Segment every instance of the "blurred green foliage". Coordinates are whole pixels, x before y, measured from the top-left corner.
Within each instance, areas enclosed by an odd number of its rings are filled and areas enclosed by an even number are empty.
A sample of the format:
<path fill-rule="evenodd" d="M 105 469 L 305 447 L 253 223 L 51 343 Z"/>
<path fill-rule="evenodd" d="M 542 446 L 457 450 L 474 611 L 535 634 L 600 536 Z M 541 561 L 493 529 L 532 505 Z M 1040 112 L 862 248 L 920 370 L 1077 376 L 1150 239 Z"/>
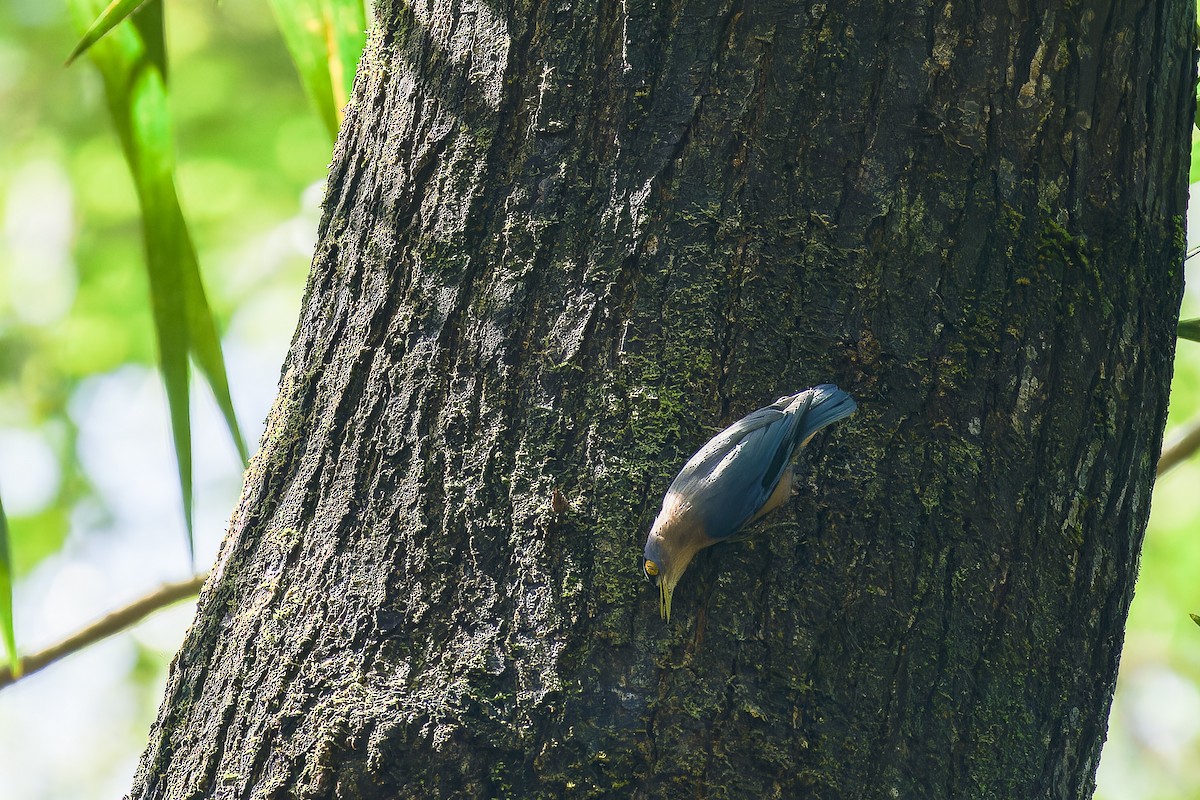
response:
<path fill-rule="evenodd" d="M 156 355 L 136 192 L 106 109 L 101 77 L 85 62 L 65 69 L 63 61 L 78 37 L 62 3 L 19 0 L 0 6 L 0 104 L 8 116 L 0 131 L 0 191 L 6 210 L 6 230 L 20 225 L 22 216 L 44 215 L 62 220 L 45 243 L 24 248 L 7 236 L 0 245 L 0 339 L 0 426 L 41 429 L 53 446 L 64 474 L 56 497 L 43 508 L 14 515 L 12 543 L 17 575 L 24 574 L 63 543 L 69 510 L 91 492 L 73 454 L 76 437 L 68 404 L 81 379 L 131 363 L 153 365 Z M 296 213 L 303 190 L 322 177 L 330 153 L 330 141 L 302 93 L 273 19 L 263 5 L 182 0 L 168 4 L 167 45 L 171 60 L 171 108 L 178 139 L 178 181 L 182 204 L 195 239 L 213 310 L 222 328 L 241 303 L 274 285 L 300 286 L 306 264 L 300 257 L 247 274 L 241 260 L 229 257 L 229 250 L 248 243 Z M 56 260 L 57 293 L 65 297 L 56 308 L 29 308 L 40 286 L 21 273 L 47 272 L 47 261 Z M 39 210 L 38 200 L 56 207 Z"/>
<path fill-rule="evenodd" d="M 56 572 L 77 552 L 106 543 L 80 541 L 106 535 L 98 521 L 114 514 L 80 462 L 79 404 L 94 376 L 115 374 L 131 364 L 148 370 L 157 360 L 138 197 L 110 115 L 100 74 L 85 57 L 68 68 L 63 64 L 80 37 L 65 0 L 8 0 L 0 5 L 0 103 L 5 119 L 0 128 L 0 170 L 0 486 L 9 512 L 12 570 L 17 582 Z M 310 255 L 313 205 L 331 153 L 330 133 L 311 107 L 267 3 L 166 0 L 166 47 L 170 62 L 170 109 L 175 137 L 176 183 L 218 327 L 245 342 L 286 340 L 292 331 Z M 147 699 L 121 748 L 135 756 L 159 694 L 168 653 L 141 649 L 128 675 Z M 50 453 L 56 468 L 43 491 L 23 497 L 17 485 L 25 466 L 4 437 L 13 432 Z M 17 641 L 39 641 L 36 610 L 17 604 Z M 46 748 L 46 763 L 28 763 L 28 770 L 71 772 L 70 765 L 53 762 L 53 748 Z M 121 738 L 111 719 L 94 732 L 109 744 Z M 146 564 L 146 589 L 161 578 L 152 565 Z M 22 726 L 28 722 L 10 718 L 0 724 Z M 262 377 L 273 384 L 278 372 Z"/>
<path fill-rule="evenodd" d="M 269 0 L 301 80 L 331 139 L 335 139 L 341 123 L 343 109 L 349 98 L 358 62 L 364 48 L 367 10 L 363 0 Z"/>
<path fill-rule="evenodd" d="M 100 74 L 86 60 L 67 70 L 62 63 L 79 38 L 64 0 L 12 0 L 0 6 L 0 106 L 6 114 L 0 129 L 0 343 L 0 481 L 11 504 L 12 571 L 17 580 L 44 584 L 80 574 L 78 554 L 109 547 L 111 521 L 122 518 L 82 465 L 80 416 L 98 376 L 117 376 L 152 367 L 157 358 L 137 193 L 106 105 Z M 314 114 L 277 29 L 291 9 L 311 11 L 312 3 L 278 3 L 280 19 L 273 18 L 265 3 L 215 3 L 210 0 L 168 0 L 166 46 L 170 60 L 170 109 L 175 136 L 176 181 L 218 325 L 245 348 L 282 349 L 294 324 L 315 230 L 316 203 L 331 149 L 330 106 L 347 93 L 355 59 L 344 48 L 364 31 L 339 30 L 340 86 L 330 82 L 321 115 Z M 146 647 L 145 631 L 161 624 L 182 633 L 187 615 L 166 613 L 124 640 L 135 648 L 125 687 L 112 686 L 101 694 L 62 684 L 51 694 L 64 702 L 33 701 L 34 715 L 21 716 L 22 698 L 36 696 L 38 682 L 18 684 L 1 699 L 18 713 L 0 712 L 0 730 L 18 771 L 0 775 L 5 797 L 98 797 L 119 794 L 159 698 L 175 632 Z M 88 742 L 73 752 L 59 736 L 56 748 L 20 748 L 43 721 L 71 731 L 70 742 Z M 25 641 L 37 642 L 44 616 L 28 604 L 18 610 L 18 632 Z M 52 466 L 32 493 L 18 491 L 38 450 Z M 94 700 L 137 697 L 136 709 L 96 714 Z M 163 574 L 144 561 L 134 581 L 149 587 Z M 274 385 L 275 366 L 255 380 Z M 305 43 L 293 35 L 292 50 Z M 308 46 L 327 46 L 313 37 Z"/>

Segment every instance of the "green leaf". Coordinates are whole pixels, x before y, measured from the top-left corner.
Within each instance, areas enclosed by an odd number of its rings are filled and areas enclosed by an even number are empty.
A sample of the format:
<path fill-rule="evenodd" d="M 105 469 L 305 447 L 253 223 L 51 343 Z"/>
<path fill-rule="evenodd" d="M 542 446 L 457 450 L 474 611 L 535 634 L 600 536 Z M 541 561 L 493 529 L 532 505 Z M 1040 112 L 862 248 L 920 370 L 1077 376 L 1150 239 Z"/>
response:
<path fill-rule="evenodd" d="M 1190 613 L 1189 615 L 1192 620 L 1200 627 L 1200 616 L 1194 613 Z"/>
<path fill-rule="evenodd" d="M 187 267 L 184 271 L 187 320 L 191 352 L 198 368 L 208 382 L 231 435 L 245 469 L 249 460 L 249 452 L 237 421 L 232 402 L 220 340 L 213 316 L 207 303 L 206 295 L 201 280 L 196 252 L 186 228 L 183 232 L 186 248 Z"/>
<path fill-rule="evenodd" d="M 1187 339 L 1194 341 L 1200 341 L 1200 317 L 1188 320 L 1180 321 L 1177 326 L 1177 337 Z"/>
<path fill-rule="evenodd" d="M 185 344 L 211 388 L 244 467 L 250 457 L 234 412 L 219 335 L 201 279 L 197 254 L 180 207 L 174 184 L 173 148 L 169 116 L 163 104 L 162 117 L 166 124 L 166 130 L 155 136 L 152 144 L 162 146 L 159 156 L 170 173 L 164 182 L 164 203 L 170 219 L 162 219 L 163 225 L 174 229 L 175 240 L 169 243 L 178 267 L 183 284 L 179 288 L 185 308 L 186 331 Z M 149 58 L 165 78 L 167 72 L 162 7 L 161 3 L 157 3 L 132 20 L 146 44 Z M 185 504 L 190 510 L 190 439 L 189 435 L 188 479 L 184 483 Z M 176 447 L 178 453 L 180 444 L 177 436 Z M 166 291 L 175 291 L 172 284 Z M 178 310 L 172 305 L 171 314 Z M 179 427 L 173 422 L 173 431 Z"/>
<path fill-rule="evenodd" d="M 88 53 L 103 75 L 108 104 L 133 176 L 143 216 L 143 231 L 160 368 L 166 390 L 180 482 L 189 555 L 194 557 L 194 519 L 192 509 L 192 460 L 188 374 L 188 326 L 182 261 L 179 257 L 187 239 L 174 188 L 172 139 L 165 76 L 154 55 L 162 51 L 162 5 L 156 3 L 157 15 L 142 14 L 134 20 L 135 24 L 113 29 L 103 42 L 96 42 Z M 94 0 L 70 0 L 77 15 L 86 15 Z"/>
<path fill-rule="evenodd" d="M 0 503 L 0 636 L 3 640 L 11 672 L 14 677 L 19 677 L 21 673 L 21 661 L 16 647 L 13 602 L 13 581 L 14 571 L 9 542 L 9 535 L 7 519 L 1 501 Z"/>
<path fill-rule="evenodd" d="M 129 21 L 133 24 L 115 27 L 88 52 L 103 76 L 109 108 L 133 176 L 142 212 L 143 232 L 160 369 L 164 381 L 177 460 L 189 553 L 194 558 L 192 447 L 190 417 L 189 354 L 210 384 L 243 462 L 248 454 L 234 414 L 217 330 L 202 284 L 195 249 L 179 204 L 174 177 L 174 147 L 168 103 L 162 3 L 153 1 Z M 77 18 L 87 19 L 97 0 L 69 0 Z"/>
<path fill-rule="evenodd" d="M 305 89 L 331 136 L 336 137 L 344 107 L 349 99 L 356 69 L 366 41 L 366 13 L 364 0 L 269 0 L 284 39 Z"/>
<path fill-rule="evenodd" d="M 140 7 L 148 2 L 159 2 L 159 0 L 114 0 L 101 12 L 88 29 L 68 57 L 66 63 L 70 64 L 119 23 L 128 17 Z"/>

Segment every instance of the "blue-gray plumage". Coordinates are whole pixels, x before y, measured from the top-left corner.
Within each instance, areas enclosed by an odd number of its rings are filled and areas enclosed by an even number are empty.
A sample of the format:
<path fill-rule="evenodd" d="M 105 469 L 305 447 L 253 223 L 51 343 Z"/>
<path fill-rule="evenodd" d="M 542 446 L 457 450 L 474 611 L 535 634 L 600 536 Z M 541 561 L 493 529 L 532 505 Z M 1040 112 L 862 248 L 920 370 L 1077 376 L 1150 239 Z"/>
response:
<path fill-rule="evenodd" d="M 646 576 L 657 583 L 660 593 L 660 614 L 669 621 L 673 589 L 698 550 L 721 541 L 789 500 L 793 481 L 793 456 L 821 429 L 854 413 L 857 404 L 847 393 L 828 383 L 782 398 L 769 406 L 758 409 L 720 432 L 691 457 L 669 487 L 646 542 L 643 566 Z"/>

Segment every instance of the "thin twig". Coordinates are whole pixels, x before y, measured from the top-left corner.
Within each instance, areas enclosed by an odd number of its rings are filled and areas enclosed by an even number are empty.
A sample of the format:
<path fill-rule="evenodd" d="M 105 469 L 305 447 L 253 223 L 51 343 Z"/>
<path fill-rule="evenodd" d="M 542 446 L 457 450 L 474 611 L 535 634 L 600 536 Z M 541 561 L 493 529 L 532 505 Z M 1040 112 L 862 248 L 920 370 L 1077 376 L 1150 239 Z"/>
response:
<path fill-rule="evenodd" d="M 174 603 L 197 594 L 207 578 L 209 573 L 202 573 L 180 582 L 164 584 L 149 594 L 109 614 L 58 643 L 39 652 L 21 656 L 21 673 L 15 677 L 7 664 L 0 666 L 0 689 L 94 643 L 129 628 L 154 612 Z"/>
<path fill-rule="evenodd" d="M 1164 446 L 1157 464 L 1157 475 L 1160 477 L 1174 467 L 1186 460 L 1200 449 L 1200 420 L 1194 420 L 1188 424 L 1180 435 L 1174 437 Z"/>

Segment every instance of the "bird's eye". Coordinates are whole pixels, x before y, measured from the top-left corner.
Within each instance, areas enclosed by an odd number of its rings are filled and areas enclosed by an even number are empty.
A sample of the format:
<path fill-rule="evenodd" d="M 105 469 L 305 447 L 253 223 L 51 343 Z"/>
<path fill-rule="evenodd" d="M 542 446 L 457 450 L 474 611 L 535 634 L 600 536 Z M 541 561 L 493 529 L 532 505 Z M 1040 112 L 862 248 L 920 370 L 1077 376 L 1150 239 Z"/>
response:
<path fill-rule="evenodd" d="M 646 560 L 644 564 L 644 569 L 647 575 L 653 577 L 658 575 L 659 571 L 659 567 L 654 561 Z"/>

